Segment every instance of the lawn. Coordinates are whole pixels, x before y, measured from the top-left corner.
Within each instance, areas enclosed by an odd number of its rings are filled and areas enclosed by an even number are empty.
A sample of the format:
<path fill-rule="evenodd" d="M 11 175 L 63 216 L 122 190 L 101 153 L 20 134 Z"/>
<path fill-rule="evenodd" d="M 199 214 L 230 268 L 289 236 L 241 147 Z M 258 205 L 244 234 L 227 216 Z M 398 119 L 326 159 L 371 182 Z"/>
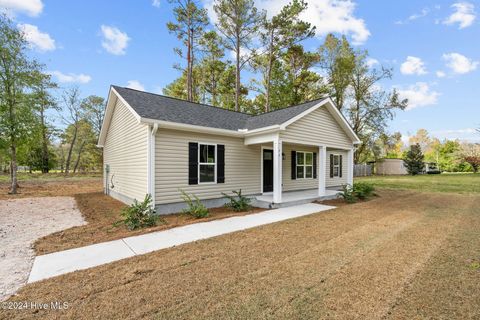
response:
<path fill-rule="evenodd" d="M 68 309 L 60 311 L 44 310 L 3 310 L 3 318 L 20 319 L 47 317 L 86 319 L 152 318 L 159 319 L 423 319 L 476 319 L 480 313 L 480 236 L 480 195 L 472 193 L 419 192 L 415 180 L 430 186 L 427 177 L 455 184 L 462 177 L 424 176 L 405 180 L 404 189 L 413 184 L 413 190 L 382 189 L 378 191 L 379 196 L 372 200 L 343 206 L 333 210 L 205 240 L 124 260 L 28 285 L 8 301 L 68 302 Z M 454 191 L 458 186 L 437 188 L 431 186 L 427 191 Z M 472 186 L 476 177 L 464 176 L 465 186 Z"/>
<path fill-rule="evenodd" d="M 372 183 L 377 187 L 391 189 L 406 189 L 431 192 L 447 192 L 465 194 L 476 193 L 480 193 L 480 174 L 466 173 L 443 173 L 445 174 L 431 175 L 403 176 L 376 176 L 355 178 L 356 181 L 367 181 Z"/>

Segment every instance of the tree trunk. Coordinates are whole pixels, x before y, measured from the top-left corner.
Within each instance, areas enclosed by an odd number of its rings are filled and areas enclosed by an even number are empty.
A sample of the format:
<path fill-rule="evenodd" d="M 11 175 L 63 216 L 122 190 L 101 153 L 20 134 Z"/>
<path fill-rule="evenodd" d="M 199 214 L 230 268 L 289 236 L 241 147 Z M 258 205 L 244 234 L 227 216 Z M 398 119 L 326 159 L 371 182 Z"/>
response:
<path fill-rule="evenodd" d="M 85 145 L 86 140 L 83 140 L 78 152 L 77 157 L 73 171 L 73 173 L 76 173 L 77 171 L 78 166 L 80 162 L 81 154 Z"/>
<path fill-rule="evenodd" d="M 10 149 L 11 149 L 11 189 L 9 193 L 12 194 L 17 194 L 18 183 L 17 178 L 17 166 L 16 149 L 16 145 L 14 139 L 12 138 Z"/>
<path fill-rule="evenodd" d="M 188 32 L 187 49 L 187 100 L 189 101 L 193 101 L 193 88 L 192 81 L 193 74 L 192 61 L 192 32 L 190 28 L 189 28 Z"/>
<path fill-rule="evenodd" d="M 44 111 L 43 106 L 40 111 L 41 120 L 42 134 L 42 167 L 41 169 L 44 174 L 49 172 L 49 160 L 48 143 L 47 130 L 45 122 Z"/>
<path fill-rule="evenodd" d="M 76 127 L 76 123 L 73 136 L 69 149 L 66 161 L 65 168 L 65 175 L 68 175 L 70 167 L 71 158 L 74 145 L 76 141 L 78 128 Z"/>
<path fill-rule="evenodd" d="M 240 42 L 239 35 L 237 35 L 236 44 L 236 75 L 235 94 L 235 111 L 239 111 L 240 90 Z"/>

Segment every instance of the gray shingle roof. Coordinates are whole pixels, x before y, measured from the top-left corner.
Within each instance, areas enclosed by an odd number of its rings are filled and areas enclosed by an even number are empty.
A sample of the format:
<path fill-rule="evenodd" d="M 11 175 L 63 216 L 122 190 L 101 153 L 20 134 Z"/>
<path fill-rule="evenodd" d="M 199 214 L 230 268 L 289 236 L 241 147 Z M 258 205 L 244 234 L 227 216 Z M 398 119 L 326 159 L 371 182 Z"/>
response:
<path fill-rule="evenodd" d="M 298 115 L 322 101 L 323 99 L 312 101 L 302 104 L 254 116 L 245 113 L 237 112 L 207 105 L 194 103 L 183 100 L 136 90 L 117 86 L 112 86 L 121 96 L 135 111 L 140 117 L 145 118 L 207 127 L 231 130 L 248 129 L 249 130 L 281 124 Z"/>

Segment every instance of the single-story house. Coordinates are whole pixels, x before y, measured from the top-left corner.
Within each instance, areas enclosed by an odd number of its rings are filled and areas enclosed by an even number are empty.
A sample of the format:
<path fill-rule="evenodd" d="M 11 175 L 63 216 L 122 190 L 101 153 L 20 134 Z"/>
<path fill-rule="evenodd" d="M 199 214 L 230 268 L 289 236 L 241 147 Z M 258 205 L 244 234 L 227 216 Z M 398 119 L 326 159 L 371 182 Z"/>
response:
<path fill-rule="evenodd" d="M 126 203 L 131 203 L 133 199 L 142 200 L 146 194 L 151 194 L 158 214 L 177 212 L 185 207 L 180 190 L 196 195 L 208 207 L 221 206 L 225 200 L 221 194 L 241 189 L 243 194 L 256 197 L 258 202 L 267 203 L 271 206 L 308 198 L 317 198 L 332 194 L 331 190 L 353 182 L 353 154 L 355 145 L 361 142 L 329 97 L 258 115 L 252 115 L 117 86 L 112 86 L 109 93 L 104 120 L 98 144 L 104 151 L 104 187 L 107 194 Z"/>

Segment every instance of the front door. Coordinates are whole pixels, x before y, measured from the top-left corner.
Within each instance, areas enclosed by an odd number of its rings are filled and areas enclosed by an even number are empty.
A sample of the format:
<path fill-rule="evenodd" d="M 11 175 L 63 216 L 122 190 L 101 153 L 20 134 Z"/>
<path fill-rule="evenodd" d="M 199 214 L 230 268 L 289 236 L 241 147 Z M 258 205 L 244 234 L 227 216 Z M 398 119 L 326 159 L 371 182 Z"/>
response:
<path fill-rule="evenodd" d="M 272 192 L 273 190 L 273 150 L 264 149 L 263 152 L 263 192 Z"/>

